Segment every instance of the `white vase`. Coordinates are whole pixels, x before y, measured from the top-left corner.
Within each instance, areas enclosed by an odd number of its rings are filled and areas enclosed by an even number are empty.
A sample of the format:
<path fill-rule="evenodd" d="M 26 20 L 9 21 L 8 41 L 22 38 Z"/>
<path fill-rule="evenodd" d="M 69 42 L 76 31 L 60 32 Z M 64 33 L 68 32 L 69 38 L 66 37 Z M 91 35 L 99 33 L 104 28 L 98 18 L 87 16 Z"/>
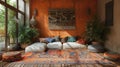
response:
<path fill-rule="evenodd" d="M 35 27 L 36 23 L 36 20 L 34 16 L 33 15 L 30 21 L 30 25 L 33 27 Z"/>

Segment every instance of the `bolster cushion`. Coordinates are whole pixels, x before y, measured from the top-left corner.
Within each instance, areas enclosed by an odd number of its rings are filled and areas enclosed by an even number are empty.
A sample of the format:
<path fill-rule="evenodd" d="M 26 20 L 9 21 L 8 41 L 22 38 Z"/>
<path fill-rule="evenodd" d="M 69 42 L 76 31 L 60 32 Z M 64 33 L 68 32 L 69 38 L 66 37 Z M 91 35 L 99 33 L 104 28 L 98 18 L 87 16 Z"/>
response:
<path fill-rule="evenodd" d="M 32 44 L 31 45 L 26 47 L 25 50 L 25 52 L 41 52 L 45 51 L 46 47 L 46 43 L 38 43 L 40 42 Z"/>
<path fill-rule="evenodd" d="M 78 43 L 76 42 L 65 42 L 67 43 L 63 43 L 63 49 L 76 48 L 85 48 L 86 46 Z"/>
<path fill-rule="evenodd" d="M 52 49 L 61 49 L 62 47 L 62 43 L 60 42 L 52 42 L 54 43 L 49 43 L 47 44 L 47 48 Z"/>

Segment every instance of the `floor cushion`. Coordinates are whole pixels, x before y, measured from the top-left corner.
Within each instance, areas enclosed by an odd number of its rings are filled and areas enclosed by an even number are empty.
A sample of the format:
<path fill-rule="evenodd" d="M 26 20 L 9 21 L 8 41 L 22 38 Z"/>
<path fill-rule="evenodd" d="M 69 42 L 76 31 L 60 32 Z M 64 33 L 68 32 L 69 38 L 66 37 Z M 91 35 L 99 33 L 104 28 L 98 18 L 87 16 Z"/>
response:
<path fill-rule="evenodd" d="M 105 58 L 109 60 L 115 61 L 120 60 L 120 54 L 119 54 L 115 52 L 105 52 L 104 54 L 104 58 Z"/>
<path fill-rule="evenodd" d="M 71 36 L 70 38 L 69 36 L 67 42 L 76 42 L 76 37 Z"/>
<path fill-rule="evenodd" d="M 103 46 L 99 45 L 88 45 L 88 50 L 92 52 L 101 52 L 99 53 L 106 51 L 106 50 Z"/>
<path fill-rule="evenodd" d="M 47 44 L 47 48 L 52 49 L 61 49 L 62 47 L 62 43 L 60 42 L 52 42 L 54 43 L 49 43 Z"/>
<path fill-rule="evenodd" d="M 34 43 L 29 46 L 28 45 L 25 49 L 25 52 L 41 52 L 45 51 L 46 47 L 46 43 L 42 43 L 38 42 L 39 43 Z"/>
<path fill-rule="evenodd" d="M 3 53 L 2 57 L 2 61 L 7 62 L 12 62 L 22 60 L 21 52 L 5 52 L 7 53 Z"/>
<path fill-rule="evenodd" d="M 76 42 L 65 42 L 67 43 L 63 43 L 63 49 L 76 48 L 85 48 L 86 46 L 78 43 Z"/>

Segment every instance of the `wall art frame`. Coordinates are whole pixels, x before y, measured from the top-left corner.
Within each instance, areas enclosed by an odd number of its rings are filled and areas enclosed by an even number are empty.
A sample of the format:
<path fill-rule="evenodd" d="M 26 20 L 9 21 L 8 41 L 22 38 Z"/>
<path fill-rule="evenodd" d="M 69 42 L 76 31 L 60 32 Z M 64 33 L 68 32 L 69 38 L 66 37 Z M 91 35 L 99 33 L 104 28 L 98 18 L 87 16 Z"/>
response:
<path fill-rule="evenodd" d="M 76 26 L 75 19 L 75 9 L 69 8 L 61 8 L 57 9 L 49 9 L 48 13 L 49 17 L 48 16 L 49 24 L 49 29 L 54 30 L 58 30 L 71 29 L 75 29 L 75 24 Z"/>

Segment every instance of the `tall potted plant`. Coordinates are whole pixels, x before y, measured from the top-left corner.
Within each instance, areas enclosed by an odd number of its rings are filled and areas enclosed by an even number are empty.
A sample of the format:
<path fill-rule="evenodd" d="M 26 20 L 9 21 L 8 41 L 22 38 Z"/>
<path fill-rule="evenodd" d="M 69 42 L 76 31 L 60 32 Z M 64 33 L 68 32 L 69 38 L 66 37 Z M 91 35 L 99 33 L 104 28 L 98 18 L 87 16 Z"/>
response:
<path fill-rule="evenodd" d="M 101 22 L 99 18 L 98 18 L 96 14 L 92 19 L 93 20 L 90 20 L 87 24 L 85 34 L 85 38 L 87 41 L 88 42 L 94 42 L 92 41 L 102 42 L 106 41 L 107 37 L 107 35 L 109 32 L 109 28 L 105 26 L 103 22 Z"/>
<path fill-rule="evenodd" d="M 30 26 L 25 26 L 22 24 L 20 24 L 19 27 L 18 39 L 20 44 L 21 44 L 21 46 L 23 49 L 31 43 L 32 43 L 33 39 L 37 37 L 39 34 L 37 30 L 38 29 L 32 28 L 28 27 Z"/>
<path fill-rule="evenodd" d="M 109 32 L 109 28 L 104 25 L 104 22 L 103 24 L 97 16 L 96 14 L 92 19 L 92 20 L 89 21 L 86 27 L 85 36 L 85 38 L 88 44 L 92 44 L 92 47 L 91 46 L 91 45 L 87 47 L 89 47 L 93 49 L 95 48 L 95 50 L 97 50 L 97 52 L 100 51 L 96 49 L 98 49 L 100 48 L 102 51 L 104 49 L 101 49 L 102 48 L 104 47 L 100 45 L 104 45 L 102 44 L 106 41 L 108 32 Z M 94 45 L 94 48 L 93 47 Z"/>

